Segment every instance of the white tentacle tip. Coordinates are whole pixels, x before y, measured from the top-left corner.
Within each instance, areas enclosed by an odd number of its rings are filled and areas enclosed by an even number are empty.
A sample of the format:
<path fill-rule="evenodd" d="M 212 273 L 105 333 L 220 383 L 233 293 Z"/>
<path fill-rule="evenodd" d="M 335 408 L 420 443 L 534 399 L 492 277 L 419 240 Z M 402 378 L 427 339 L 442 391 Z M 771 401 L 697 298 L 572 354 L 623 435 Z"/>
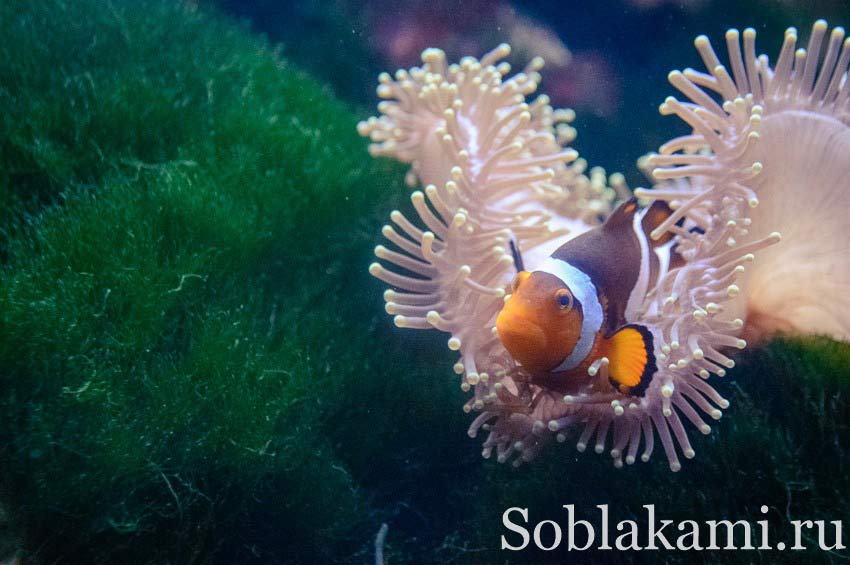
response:
<path fill-rule="evenodd" d="M 428 48 L 422 51 L 421 57 L 422 61 L 426 63 L 430 63 L 437 62 L 445 58 L 445 53 L 441 49 L 437 48 Z"/>

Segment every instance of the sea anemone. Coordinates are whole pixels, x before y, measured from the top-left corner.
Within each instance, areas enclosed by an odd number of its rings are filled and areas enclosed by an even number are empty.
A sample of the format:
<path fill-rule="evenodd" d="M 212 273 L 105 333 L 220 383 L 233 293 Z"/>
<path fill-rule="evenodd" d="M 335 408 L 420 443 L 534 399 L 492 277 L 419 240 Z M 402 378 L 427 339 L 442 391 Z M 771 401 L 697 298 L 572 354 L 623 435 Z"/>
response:
<path fill-rule="evenodd" d="M 386 290 L 386 309 L 400 327 L 441 330 L 452 334 L 448 346 L 462 354 L 454 369 L 462 376 L 462 389 L 475 391 L 464 409 L 481 412 L 469 428 L 470 437 L 487 430 L 482 454 L 518 464 L 533 458 L 545 444 L 575 435 L 579 452 L 592 442 L 598 454 L 608 445 L 616 467 L 640 459 L 649 460 L 658 436 L 672 471 L 681 469 L 678 454 L 694 457 L 683 420 L 707 434 L 711 431 L 701 414 L 717 420 L 728 404 L 705 380 L 713 373 L 721 376 L 734 365 L 727 349 L 744 348 L 742 304 L 763 319 L 780 319 L 751 298 L 765 265 L 744 280 L 745 265 L 754 261 L 755 253 L 780 240 L 776 229 L 788 227 L 780 215 L 755 216 L 756 204 L 783 200 L 767 179 L 791 178 L 787 186 L 815 175 L 831 180 L 824 202 L 840 189 L 838 173 L 823 171 L 835 156 L 826 140 L 816 141 L 820 121 L 834 120 L 839 143 L 846 144 L 848 45 L 837 58 L 843 32 L 833 33 L 818 83 L 813 82 L 817 67 L 798 52 L 794 66 L 788 62 L 796 37 L 789 31 L 775 74 L 764 56 L 754 57 L 754 32 L 744 33 L 745 60 L 741 58 L 737 31 L 728 33 L 735 82 L 714 55 L 706 39 L 697 38 L 697 46 L 713 73 L 673 73 L 670 80 L 693 100 L 693 104 L 667 99 L 661 112 L 676 113 L 694 128 L 694 134 L 672 140 L 648 160 L 661 184 L 637 195 L 668 201 L 674 213 L 652 233 L 655 238 L 670 232 L 684 264 L 664 267 L 633 319 L 651 329 L 657 367 L 648 386 L 638 395 L 621 392 L 608 380 L 608 358 L 595 359 L 588 371 L 589 380 L 567 394 L 532 384 L 498 339 L 494 325 L 516 270 L 508 247 L 519 246 L 530 271 L 563 243 L 597 225 L 610 211 L 613 200 L 626 191 L 620 175 L 612 175 L 608 187 L 603 170 L 594 169 L 588 179 L 575 152 L 562 146 L 574 137 L 570 111 L 551 110 L 544 95 L 527 104 L 524 98 L 536 90 L 542 61 L 536 59 L 521 73 L 505 80 L 510 66 L 498 62 L 510 51 L 503 45 L 478 61 L 470 57 L 448 66 L 442 51 L 430 49 L 423 53 L 424 67 L 380 76 L 381 116 L 361 123 L 359 132 L 372 138 L 371 152 L 412 163 L 409 184 L 421 181 L 427 188 L 413 193 L 412 202 L 426 230 L 420 229 L 396 210 L 382 233 L 397 248 L 376 247 L 377 258 L 394 265 L 395 271 L 373 262 L 369 272 L 398 290 Z M 806 142 L 815 148 L 789 147 L 802 171 L 767 172 L 790 162 L 766 155 L 768 133 L 775 139 L 793 125 L 771 124 L 771 118 L 785 114 L 792 120 L 808 120 Z M 818 21 L 809 52 L 816 55 L 826 26 Z M 728 101 L 718 102 L 699 87 L 713 89 Z"/>
<path fill-rule="evenodd" d="M 593 227 L 610 211 L 616 192 L 607 186 L 604 170 L 594 168 L 588 178 L 583 173 L 587 165 L 562 144 L 574 139 L 575 131 L 567 125 L 573 118 L 572 112 L 552 109 L 544 95 L 527 104 L 524 97 L 536 91 L 542 61 L 536 58 L 523 72 L 503 81 L 510 68 L 506 63 L 495 64 L 511 50 L 503 44 L 479 61 L 470 57 L 448 67 L 443 52 L 432 48 L 423 52 L 424 67 L 398 71 L 394 82 L 387 73 L 380 76 L 379 96 L 388 100 L 378 106 L 383 115 L 361 123 L 358 130 L 376 142 L 370 148 L 372 154 L 390 156 L 412 164 L 407 183 L 423 182 L 425 190 L 412 193 L 412 203 L 428 231 L 421 230 L 396 210 L 390 214 L 394 224 L 383 227 L 382 234 L 403 253 L 378 245 L 376 255 L 409 273 L 399 274 L 374 263 L 369 267 L 372 274 L 404 292 L 386 291 L 386 309 L 399 327 L 425 329 L 436 328 L 453 334 L 448 346 L 464 355 L 456 370 L 465 374 L 466 387 L 487 382 L 495 359 L 505 354 L 491 328 L 515 270 L 508 248 L 513 240 L 533 262 L 541 260 L 562 242 Z"/>
<path fill-rule="evenodd" d="M 675 114 L 693 130 L 691 134 L 671 140 L 647 160 L 656 179 L 675 181 L 653 190 L 637 190 L 638 195 L 670 201 L 677 211 L 658 231 L 674 230 L 674 224 L 685 216 L 705 230 L 712 230 L 710 209 L 725 198 L 747 202 L 753 209 L 730 237 L 740 244 L 766 237 L 773 230 L 782 229 L 783 244 L 764 250 L 740 283 L 742 292 L 735 309 L 747 322 L 747 335 L 761 337 L 777 330 L 826 334 L 846 341 L 850 336 L 850 268 L 847 230 L 850 201 L 850 90 L 847 72 L 850 61 L 850 40 L 839 26 L 827 36 L 827 23 L 821 19 L 814 24 L 806 49 L 797 49 L 797 30 L 788 28 L 775 68 L 765 55 L 756 56 L 754 29 L 727 31 L 726 38 L 732 73 L 721 65 L 708 39 L 701 35 L 694 42 L 709 73 L 687 69 L 670 73 L 669 81 L 690 100 L 685 103 L 669 97 L 661 106 L 661 114 Z"/>

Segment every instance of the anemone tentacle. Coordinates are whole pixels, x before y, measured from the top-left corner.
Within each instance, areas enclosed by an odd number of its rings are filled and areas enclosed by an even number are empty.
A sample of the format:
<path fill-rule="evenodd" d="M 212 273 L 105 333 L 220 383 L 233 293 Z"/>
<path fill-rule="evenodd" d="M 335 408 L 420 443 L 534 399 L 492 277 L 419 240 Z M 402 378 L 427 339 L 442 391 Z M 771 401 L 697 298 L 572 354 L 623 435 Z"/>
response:
<path fill-rule="evenodd" d="M 535 60 L 522 72 L 508 79 L 507 46 L 501 46 L 478 61 L 469 57 L 449 66 L 442 51 L 430 49 L 423 52 L 423 67 L 380 76 L 381 115 L 361 123 L 358 131 L 372 139 L 371 152 L 411 163 L 408 182 L 426 185 L 412 194 L 417 224 L 395 210 L 383 232 L 392 247 L 377 246 L 374 254 L 389 267 L 373 262 L 370 272 L 394 288 L 385 292 L 386 310 L 400 327 L 438 330 L 452 334 L 447 345 L 462 354 L 454 368 L 462 376 L 461 387 L 473 393 L 463 410 L 480 412 L 469 428 L 471 438 L 484 430 L 483 456 L 520 464 L 533 458 L 548 442 L 574 439 L 579 452 L 590 446 L 600 454 L 608 447 L 615 466 L 650 460 L 657 438 L 673 471 L 681 469 L 679 456 L 694 457 L 685 426 L 687 421 L 706 435 L 711 429 L 704 419 L 717 420 L 729 403 L 706 382 L 711 374 L 722 376 L 734 364 L 727 351 L 747 345 L 739 336 L 744 320 L 734 314 L 734 304 L 754 256 L 778 241 L 778 233 L 753 234 L 752 207 L 761 196 L 753 182 L 764 168 L 752 155 L 773 106 L 746 91 L 752 83 L 760 97 L 771 85 L 766 58 L 752 59 L 753 45 L 748 31 L 741 61 L 734 59 L 732 76 L 722 69 L 704 39 L 696 42 L 712 73 L 687 72 L 670 76 L 692 102 L 665 101 L 661 112 L 677 114 L 694 128 L 693 134 L 670 141 L 650 160 L 663 184 L 639 195 L 669 201 L 675 213 L 654 234 L 672 233 L 684 266 L 664 264 L 656 286 L 649 291 L 632 321 L 646 325 L 652 331 L 658 368 L 642 396 L 624 395 L 610 383 L 607 358 L 597 358 L 588 371 L 589 382 L 568 396 L 531 383 L 498 339 L 494 324 L 516 270 L 509 248 L 517 242 L 531 271 L 555 249 L 600 222 L 624 187 L 622 178 L 595 168 L 585 177 L 585 165 L 566 144 L 574 138 L 571 111 L 552 110 L 545 95 L 526 103 L 539 84 L 541 60 Z M 810 91 L 839 98 L 846 82 L 815 81 Z M 719 102 L 705 89 L 733 97 Z"/>
<path fill-rule="evenodd" d="M 423 52 L 423 67 L 397 72 L 395 82 L 386 74 L 380 76 L 381 116 L 361 123 L 358 131 L 372 138 L 371 154 L 387 155 L 412 164 L 410 182 L 420 179 L 427 187 L 412 194 L 413 205 L 426 230 L 417 227 L 396 210 L 390 215 L 395 226 L 384 226 L 383 233 L 402 253 L 378 246 L 375 255 L 409 274 L 392 271 L 375 262 L 370 268 L 372 274 L 400 290 L 386 292 L 387 311 L 394 315 L 397 326 L 423 329 L 433 327 L 452 334 L 448 347 L 461 350 L 465 383 L 479 383 L 492 352 L 501 348 L 491 329 L 515 268 L 508 248 L 513 239 L 527 256 L 544 255 L 558 241 L 587 230 L 609 211 L 615 192 L 606 186 L 604 172 L 595 169 L 588 178 L 576 152 L 562 145 L 575 136 L 567 124 L 574 118 L 570 111 L 553 110 L 544 95 L 527 104 L 524 98 L 536 92 L 542 60 L 534 59 L 523 72 L 506 79 L 510 66 L 499 62 L 510 50 L 503 44 L 479 61 L 467 56 L 457 65 L 448 65 L 443 52 L 432 48 Z"/>
<path fill-rule="evenodd" d="M 746 320 L 749 335 L 760 336 L 778 330 L 828 334 L 840 339 L 850 339 L 850 264 L 845 260 L 850 247 L 844 234 L 850 201 L 850 96 L 850 41 L 839 26 L 829 33 L 826 21 L 815 22 L 806 48 L 797 49 L 797 30 L 788 28 L 774 69 L 765 55 L 756 56 L 754 29 L 730 30 L 726 35 L 731 72 L 723 65 L 705 35 L 694 42 L 707 68 L 707 74 L 688 69 L 670 73 L 669 80 L 690 102 L 668 98 L 661 107 L 662 113 L 676 115 L 692 128 L 693 133 L 671 140 L 648 160 L 656 180 L 676 180 L 674 185 L 663 183 L 651 190 L 637 191 L 644 198 L 668 200 L 677 212 L 658 232 L 671 231 L 683 239 L 681 247 L 696 256 L 705 240 L 683 237 L 673 223 L 684 217 L 704 231 L 720 233 L 710 222 L 713 211 L 743 200 L 753 208 L 727 233 L 730 245 L 761 239 L 781 227 L 784 235 L 782 245 L 763 250 L 757 263 L 746 273 L 740 285 L 743 290 L 734 315 Z"/>

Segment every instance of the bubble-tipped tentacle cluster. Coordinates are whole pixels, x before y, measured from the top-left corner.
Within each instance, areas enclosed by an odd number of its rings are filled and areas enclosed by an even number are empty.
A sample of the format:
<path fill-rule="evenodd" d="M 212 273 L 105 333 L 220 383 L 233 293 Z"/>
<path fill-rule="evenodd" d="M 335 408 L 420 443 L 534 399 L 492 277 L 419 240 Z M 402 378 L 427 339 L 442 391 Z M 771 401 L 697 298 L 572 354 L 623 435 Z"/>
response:
<path fill-rule="evenodd" d="M 847 119 L 848 45 L 841 30 L 833 32 L 821 64 L 817 55 L 826 27 L 818 21 L 807 53 L 794 52 L 795 33 L 789 32 L 775 71 L 764 55 L 755 57 L 754 32 L 746 30 L 742 55 L 737 31 L 727 34 L 733 73 L 726 72 L 705 38 L 697 38 L 697 48 L 711 71 L 707 74 L 686 70 L 669 78 L 691 101 L 665 100 L 661 112 L 679 115 L 694 131 L 666 144 L 648 160 L 660 185 L 637 193 L 644 198 L 668 200 L 674 213 L 653 232 L 656 238 L 671 233 L 684 265 L 662 261 L 662 271 L 633 321 L 646 325 L 653 332 L 657 369 L 643 396 L 626 396 L 610 384 L 607 358 L 596 359 L 589 369 L 589 382 L 569 396 L 529 383 L 496 337 L 493 325 L 515 270 L 508 248 L 513 240 L 524 250 L 527 269 L 532 270 L 555 248 L 593 226 L 609 211 L 615 191 L 607 187 L 601 170 L 586 178 L 574 152 L 561 145 L 573 137 L 567 112 L 551 110 L 544 97 L 525 103 L 539 82 L 537 61 L 510 79 L 503 46 L 478 61 L 470 58 L 448 66 L 441 51 L 429 50 L 423 54 L 424 67 L 381 77 L 381 116 L 361 123 L 360 132 L 372 136 L 372 152 L 412 163 L 411 184 L 419 180 L 427 187 L 411 197 L 425 231 L 395 211 L 383 232 L 398 250 L 377 246 L 375 255 L 394 266 L 392 271 L 375 262 L 370 272 L 397 289 L 386 291 L 387 309 L 400 327 L 435 328 L 453 334 L 448 346 L 462 353 L 454 369 L 463 376 L 462 387 L 475 393 L 464 408 L 481 412 L 469 428 L 470 437 L 486 430 L 483 455 L 517 463 L 533 458 L 547 442 L 575 437 L 579 452 L 592 445 L 599 454 L 608 448 L 616 466 L 650 458 L 658 438 L 672 470 L 681 469 L 679 455 L 694 457 L 685 422 L 708 434 L 711 428 L 703 418 L 718 419 L 728 404 L 706 381 L 713 374 L 721 376 L 734 364 L 728 352 L 746 346 L 740 335 L 744 322 L 738 308 L 740 297 L 751 297 L 751 263 L 779 241 L 778 229 L 787 227 L 780 217 L 755 215 L 758 210 L 770 210 L 788 189 L 804 198 L 809 185 L 776 186 L 784 176 L 798 180 L 834 159 L 821 140 L 814 140 L 816 127 L 807 124 L 806 149 L 789 144 L 779 160 L 766 149 L 794 130 L 783 120 L 829 121 L 841 156 Z M 836 167 L 825 174 L 837 186 Z"/>
<path fill-rule="evenodd" d="M 383 234 L 397 250 L 378 245 L 375 255 L 395 267 L 392 271 L 375 262 L 370 268 L 371 273 L 398 289 L 385 292 L 386 308 L 398 326 L 419 329 L 435 328 L 452 334 L 448 347 L 462 352 L 456 370 L 464 375 L 464 389 L 482 383 L 471 406 L 479 408 L 492 399 L 490 376 L 511 366 L 492 328 L 515 268 L 509 248 L 512 242 L 521 248 L 526 258 L 545 257 L 558 243 L 588 229 L 610 210 L 615 192 L 606 186 L 604 171 L 594 169 L 588 179 L 575 151 L 562 145 L 575 136 L 567 124 L 573 117 L 570 111 L 553 111 L 544 95 L 527 104 L 525 98 L 538 88 L 540 60 L 533 61 L 524 72 L 505 79 L 510 65 L 497 62 L 510 52 L 504 44 L 478 61 L 468 56 L 457 65 L 447 65 L 443 52 L 432 48 L 423 52 L 424 67 L 397 72 L 395 82 L 385 74 L 380 77 L 381 116 L 360 123 L 360 132 L 372 138 L 371 153 L 391 156 L 412 164 L 412 173 L 426 184 L 424 191 L 414 191 L 411 201 L 426 229 L 422 230 L 398 211 L 391 212 L 392 225 L 384 226 Z"/>
<path fill-rule="evenodd" d="M 740 289 L 734 283 L 743 271 L 743 264 L 753 261 L 755 252 L 779 240 L 778 234 L 730 250 L 722 234 L 716 234 L 714 245 L 702 247 L 702 252 L 682 267 L 669 270 L 649 296 L 637 320 L 653 331 L 658 368 L 643 397 L 626 396 L 612 387 L 608 378 L 608 359 L 603 357 L 590 366 L 589 374 L 593 381 L 577 394 L 562 396 L 548 390 L 523 391 L 534 410 L 527 413 L 502 414 L 500 405 L 486 408 L 469 430 L 473 437 L 481 426 L 491 431 L 485 443 L 485 450 L 496 448 L 502 460 L 518 451 L 521 459 L 529 459 L 552 437 L 563 442 L 572 429 L 581 429 L 576 446 L 579 451 L 584 451 L 592 440 L 596 453 L 604 452 L 608 444 L 615 466 L 634 463 L 642 446 L 641 460 L 648 461 L 653 452 L 656 433 L 672 470 L 677 471 L 681 468 L 679 453 L 690 459 L 696 455 L 688 439 L 684 421 L 689 421 L 706 435 L 712 430 L 700 414 L 717 421 L 728 404 L 705 380 L 713 373 L 721 376 L 735 364 L 722 350 L 729 348 L 742 349 L 747 344 L 736 336 L 743 324 L 741 319 L 727 320 L 722 318 L 723 303 L 735 298 Z"/>
<path fill-rule="evenodd" d="M 689 101 L 668 98 L 660 107 L 663 114 L 675 114 L 693 129 L 691 134 L 673 139 L 648 159 L 655 178 L 667 182 L 651 190 L 637 192 L 644 197 L 667 200 L 677 211 L 659 230 L 681 234 L 680 249 L 690 259 L 710 253 L 702 248 L 713 245 L 710 237 L 690 237 L 674 224 L 686 217 L 688 226 L 697 226 L 708 236 L 721 233 L 731 248 L 768 237 L 771 231 L 782 228 L 783 243 L 759 253 L 759 260 L 745 275 L 736 315 L 747 318 L 748 327 L 754 335 L 779 329 L 829 334 L 846 340 L 850 335 L 850 262 L 845 260 L 850 247 L 845 234 L 850 197 L 850 86 L 847 73 L 850 62 L 850 41 L 840 26 L 827 35 L 827 23 L 821 20 L 815 23 L 806 49 L 797 49 L 797 30 L 788 28 L 775 68 L 766 55 L 756 55 L 754 29 L 730 30 L 726 35 L 731 70 L 722 64 L 705 35 L 694 41 L 708 73 L 688 69 L 670 73 L 669 80 Z"/>

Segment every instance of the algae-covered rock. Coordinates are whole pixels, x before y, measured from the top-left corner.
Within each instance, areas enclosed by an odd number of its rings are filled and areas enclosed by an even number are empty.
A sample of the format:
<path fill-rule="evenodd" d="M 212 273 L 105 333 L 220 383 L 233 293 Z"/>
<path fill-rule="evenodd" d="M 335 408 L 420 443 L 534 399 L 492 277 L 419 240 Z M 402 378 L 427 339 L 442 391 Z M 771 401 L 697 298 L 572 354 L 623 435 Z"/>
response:
<path fill-rule="evenodd" d="M 0 142 L 3 256 L 0 339 L 3 464 L 13 519 L 27 531 L 27 550 L 46 560 L 170 559 L 179 561 L 214 555 L 329 559 L 352 554 L 366 541 L 358 532 L 365 521 L 371 536 L 371 506 L 341 457 L 364 448 L 339 444 L 337 427 L 360 423 L 344 416 L 351 406 L 371 409 L 370 399 L 344 387 L 365 377 L 388 380 L 392 372 L 368 360 L 376 345 L 370 322 L 380 299 L 365 290 L 374 201 L 392 202 L 398 169 L 370 162 L 355 131 L 355 117 L 314 82 L 282 61 L 270 46 L 231 23 L 171 2 L 6 2 L 0 9 Z M 374 428 L 384 417 L 379 411 L 367 425 Z"/>
<path fill-rule="evenodd" d="M 279 57 L 269 45 L 231 22 L 177 3 L 85 0 L 46 2 L 14 1 L 0 4 L 0 411 L 0 482 L 5 510 L 0 536 L 9 523 L 23 536 L 19 549 L 36 560 L 81 562 L 202 561 L 362 562 L 371 560 L 373 538 L 384 521 L 389 525 L 385 553 L 392 562 L 539 562 L 539 553 L 507 554 L 498 550 L 502 513 L 509 505 L 527 506 L 533 517 L 558 519 L 564 503 L 588 510 L 608 502 L 622 518 L 637 514 L 643 504 L 654 503 L 671 518 L 760 518 L 759 505 L 766 504 L 777 529 L 790 516 L 837 520 L 848 512 L 847 346 L 824 340 L 781 341 L 743 358 L 724 390 L 734 406 L 710 437 L 694 441 L 698 456 L 674 476 L 660 461 L 614 470 L 607 455 L 579 454 L 566 445 L 517 470 L 480 459 L 478 444 L 463 433 L 469 422 L 442 335 L 416 335 L 393 327 L 383 311 L 379 287 L 365 272 L 385 215 L 403 201 L 402 168 L 369 159 L 351 111 Z M 719 555 L 720 559 L 753 561 L 752 553 Z"/>

